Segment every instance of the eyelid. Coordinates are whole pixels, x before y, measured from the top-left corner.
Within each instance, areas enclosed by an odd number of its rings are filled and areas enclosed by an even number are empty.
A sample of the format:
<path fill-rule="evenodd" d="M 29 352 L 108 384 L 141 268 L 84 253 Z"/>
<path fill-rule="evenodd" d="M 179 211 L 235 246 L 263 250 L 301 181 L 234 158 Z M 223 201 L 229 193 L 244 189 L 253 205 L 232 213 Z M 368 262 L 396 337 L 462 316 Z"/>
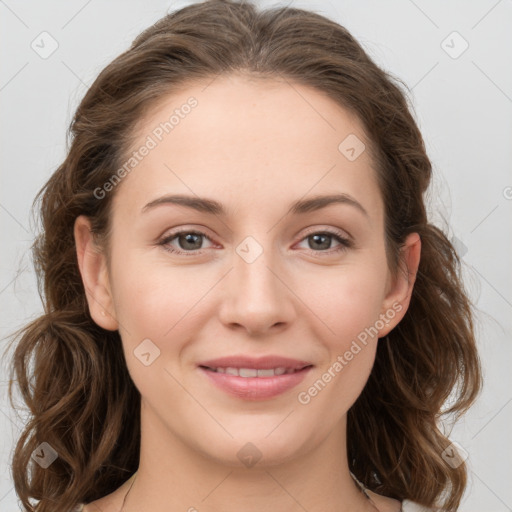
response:
<path fill-rule="evenodd" d="M 319 227 L 318 225 L 307 229 L 306 233 L 302 236 L 301 241 L 305 237 L 311 234 L 322 233 L 327 233 L 332 235 L 334 234 L 351 242 L 354 243 L 355 241 L 354 237 L 347 231 L 343 229 L 332 226 L 326 227 Z"/>
<path fill-rule="evenodd" d="M 162 235 L 158 236 L 156 240 L 158 242 L 183 233 L 195 233 L 200 234 L 207 238 L 213 242 L 215 235 L 210 235 L 211 230 L 206 227 L 202 225 L 185 225 L 181 224 L 179 225 L 165 230 Z"/>

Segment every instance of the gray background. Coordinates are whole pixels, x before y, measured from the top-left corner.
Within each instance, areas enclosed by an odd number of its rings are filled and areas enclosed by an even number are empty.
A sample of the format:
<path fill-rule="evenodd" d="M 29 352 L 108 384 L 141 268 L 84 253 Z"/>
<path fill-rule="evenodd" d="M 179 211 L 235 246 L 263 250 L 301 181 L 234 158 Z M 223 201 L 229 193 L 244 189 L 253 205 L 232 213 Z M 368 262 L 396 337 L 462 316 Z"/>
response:
<path fill-rule="evenodd" d="M 478 402 L 460 423 L 454 426 L 449 436 L 469 453 L 470 479 L 461 512 L 500 512 L 512 509 L 510 426 L 512 422 L 511 343 L 512 273 L 510 263 L 512 213 L 512 58 L 512 1 L 408 1 L 291 1 L 288 5 L 311 9 L 332 18 L 348 28 L 380 66 L 403 79 L 412 90 L 410 98 L 436 174 L 430 192 L 430 209 L 433 222 L 447 229 L 464 259 L 466 284 L 480 311 L 477 321 L 478 340 L 485 373 L 485 388 Z M 0 93 L 1 115 L 0 218 L 1 234 L 0 285 L 0 338 L 5 336 L 42 312 L 28 250 L 34 233 L 29 210 L 35 194 L 65 156 L 67 128 L 76 105 L 101 69 L 128 46 L 136 35 L 168 11 L 190 3 L 158 0 L 137 1 L 28 1 L 0 0 Z M 14 441 L 24 420 L 10 409 L 7 399 L 7 360 L 2 363 L 0 405 L 0 511 L 19 511 L 8 467 Z M 59 47 L 45 59 L 39 53 L 51 50 L 52 38 Z M 264 0 L 262 6 L 278 5 Z M 51 36 L 39 35 L 46 30 Z"/>

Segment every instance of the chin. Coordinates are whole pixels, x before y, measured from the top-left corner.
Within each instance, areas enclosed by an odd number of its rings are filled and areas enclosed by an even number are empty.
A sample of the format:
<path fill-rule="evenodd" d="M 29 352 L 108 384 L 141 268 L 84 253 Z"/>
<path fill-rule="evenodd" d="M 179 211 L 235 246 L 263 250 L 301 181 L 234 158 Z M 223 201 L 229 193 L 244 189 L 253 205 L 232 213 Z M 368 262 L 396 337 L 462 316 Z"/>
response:
<path fill-rule="evenodd" d="M 237 429 L 232 425 L 225 424 L 226 429 L 232 434 L 232 439 L 225 431 L 212 433 L 206 438 L 202 435 L 200 440 L 196 440 L 195 448 L 216 463 L 231 467 L 252 469 L 276 466 L 290 461 L 313 448 L 319 441 L 313 433 L 308 434 L 306 430 L 296 428 L 296 423 L 293 422 L 285 426 L 278 423 L 286 416 L 279 417 L 279 421 L 266 421 L 261 424 L 254 424 L 254 422 L 259 423 L 256 415 L 251 418 L 246 417 L 243 427 Z M 253 421 L 253 425 L 248 425 L 248 420 Z"/>
<path fill-rule="evenodd" d="M 278 466 L 293 460 L 298 454 L 298 447 L 290 445 L 283 446 L 276 443 L 267 442 L 237 441 L 235 440 L 230 448 L 225 450 L 215 450 L 215 452 L 209 451 L 204 454 L 218 464 L 230 467 L 242 469 L 260 469 Z"/>

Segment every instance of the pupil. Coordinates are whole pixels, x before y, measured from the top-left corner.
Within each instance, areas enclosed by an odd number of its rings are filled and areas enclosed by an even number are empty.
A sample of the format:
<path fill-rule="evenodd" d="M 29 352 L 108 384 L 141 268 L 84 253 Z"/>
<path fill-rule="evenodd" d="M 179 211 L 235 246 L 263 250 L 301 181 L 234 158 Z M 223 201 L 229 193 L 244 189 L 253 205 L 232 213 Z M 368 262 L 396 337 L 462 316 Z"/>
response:
<path fill-rule="evenodd" d="M 180 237 L 180 241 L 185 238 L 185 247 L 180 243 L 183 249 L 184 248 L 192 249 L 196 249 L 199 248 L 194 246 L 194 241 L 196 242 L 196 246 L 200 235 L 189 233 L 190 234 L 183 235 Z M 189 244 L 193 245 L 192 246 L 191 248 L 188 244 Z"/>
<path fill-rule="evenodd" d="M 312 237 L 315 241 L 315 243 L 318 242 L 319 238 L 324 238 L 324 240 L 328 240 L 323 244 L 320 242 L 321 243 L 319 244 L 324 246 L 320 248 L 328 249 L 330 244 L 329 243 L 329 235 L 321 234 L 317 234 L 312 236 Z M 315 247 L 318 248 L 318 247 L 319 246 Z"/>

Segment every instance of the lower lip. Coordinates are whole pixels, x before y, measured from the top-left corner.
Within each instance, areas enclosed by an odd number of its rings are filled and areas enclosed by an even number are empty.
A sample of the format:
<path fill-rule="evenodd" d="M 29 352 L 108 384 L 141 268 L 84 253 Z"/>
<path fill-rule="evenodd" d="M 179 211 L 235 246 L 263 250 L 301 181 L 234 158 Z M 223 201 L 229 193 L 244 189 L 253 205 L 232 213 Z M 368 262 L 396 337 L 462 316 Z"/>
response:
<path fill-rule="evenodd" d="M 312 368 L 311 366 L 293 373 L 270 377 L 241 377 L 213 371 L 207 369 L 203 367 L 198 367 L 216 386 L 232 396 L 246 400 L 265 400 L 279 395 L 298 385 Z"/>

